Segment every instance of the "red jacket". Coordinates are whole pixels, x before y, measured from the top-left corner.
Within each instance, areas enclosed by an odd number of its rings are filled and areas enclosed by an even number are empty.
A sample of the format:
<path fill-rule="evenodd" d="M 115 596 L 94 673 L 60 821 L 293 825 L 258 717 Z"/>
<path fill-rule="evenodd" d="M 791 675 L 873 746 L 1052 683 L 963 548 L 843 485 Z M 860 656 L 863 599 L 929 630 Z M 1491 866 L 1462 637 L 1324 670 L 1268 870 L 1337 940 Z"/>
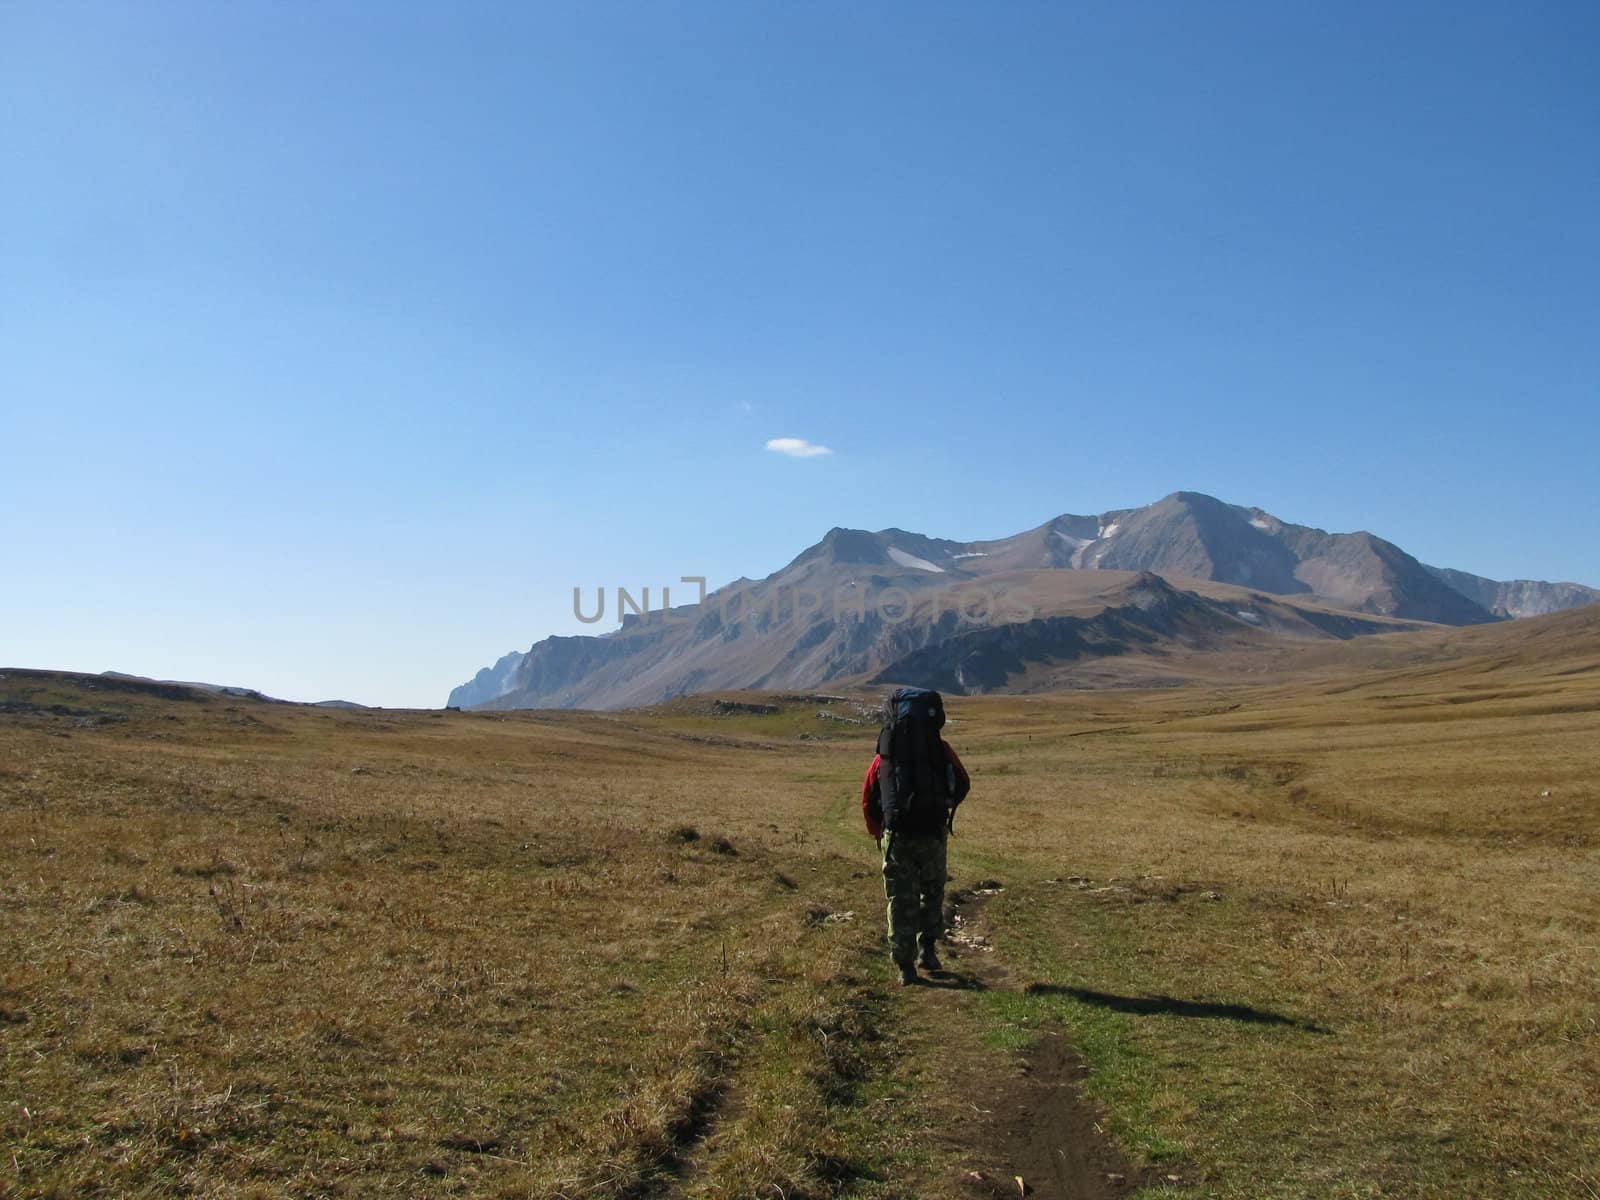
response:
<path fill-rule="evenodd" d="M 862 810 L 869 835 L 878 838 L 883 832 L 879 785 L 879 775 L 881 764 L 881 756 L 875 755 L 866 773 L 862 789 Z M 941 739 L 941 744 L 950 765 L 954 768 L 958 781 L 958 795 L 964 797 L 970 787 L 970 779 L 955 751 Z"/>

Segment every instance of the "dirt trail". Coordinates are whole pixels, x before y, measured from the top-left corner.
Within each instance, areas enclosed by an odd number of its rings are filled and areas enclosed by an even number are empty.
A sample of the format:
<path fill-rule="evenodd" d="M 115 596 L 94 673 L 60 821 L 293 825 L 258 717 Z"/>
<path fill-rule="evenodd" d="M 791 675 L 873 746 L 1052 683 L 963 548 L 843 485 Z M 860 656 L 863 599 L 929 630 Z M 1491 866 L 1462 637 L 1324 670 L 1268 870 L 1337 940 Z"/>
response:
<path fill-rule="evenodd" d="M 934 1114 L 939 1138 L 968 1165 L 950 1194 L 969 1197 L 1031 1197 L 1040 1200 L 1110 1200 L 1127 1195 L 1150 1178 L 1134 1168 L 1103 1130 L 1100 1110 L 1083 1096 L 1079 1085 L 1088 1069 L 1060 1032 L 1045 1033 L 1010 1064 L 979 1040 L 977 1022 L 961 1011 L 985 991 L 1020 991 L 996 950 L 982 910 L 999 885 L 988 881 L 951 897 L 946 912 L 951 934 L 943 955 L 948 969 L 929 978 L 909 1007 L 913 1033 L 937 1060 Z"/>

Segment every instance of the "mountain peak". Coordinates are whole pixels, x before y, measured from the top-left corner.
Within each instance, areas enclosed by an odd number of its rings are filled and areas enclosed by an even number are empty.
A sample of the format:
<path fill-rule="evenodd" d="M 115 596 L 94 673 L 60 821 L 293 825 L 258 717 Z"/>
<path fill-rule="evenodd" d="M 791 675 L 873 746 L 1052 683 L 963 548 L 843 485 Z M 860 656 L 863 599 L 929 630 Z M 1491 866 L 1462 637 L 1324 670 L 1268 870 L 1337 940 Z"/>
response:
<path fill-rule="evenodd" d="M 826 558 L 835 562 L 880 563 L 885 561 L 887 557 L 880 535 L 863 530 L 835 526 L 824 537 L 815 549 L 822 551 Z"/>
<path fill-rule="evenodd" d="M 962 639 L 992 639 L 1004 659 L 1015 624 L 975 632 L 935 596 L 935 619 L 889 625 L 871 607 L 861 606 L 853 620 L 802 607 L 800 596 L 863 599 L 897 587 L 920 598 L 958 584 L 1055 597 L 1101 596 L 1110 607 L 1135 611 L 1164 637 L 1191 629 L 1204 641 L 1214 615 L 1229 629 L 1254 622 L 1230 610 L 1207 616 L 1194 606 L 1212 603 L 1183 589 L 1188 578 L 1249 589 L 1255 600 L 1235 600 L 1254 615 L 1263 594 L 1314 598 L 1317 620 L 1289 619 L 1289 624 L 1331 637 L 1394 630 L 1394 618 L 1454 625 L 1478 624 L 1600 601 L 1600 590 L 1535 582 L 1502 583 L 1423 565 L 1399 547 L 1367 531 L 1340 534 L 1284 521 L 1260 508 L 1234 505 L 1204 493 L 1180 489 L 1145 507 L 1108 510 L 1095 515 L 1062 514 L 1021 533 L 995 541 L 955 542 L 891 527 L 874 532 L 838 526 L 764 581 L 740 580 L 719 590 L 725 593 L 755 588 L 778 615 L 759 625 L 708 617 L 670 626 L 631 616 L 627 628 L 595 636 L 544 639 L 525 655 L 509 655 L 452 695 L 452 704 L 617 706 L 709 687 L 815 686 L 858 677 L 912 654 L 953 655 L 958 676 Z M 1047 657 L 1062 649 L 1067 627 L 1054 618 L 1022 622 L 1029 632 L 1016 635 Z M 1128 576 L 1092 582 L 1097 571 L 1128 572 Z"/>

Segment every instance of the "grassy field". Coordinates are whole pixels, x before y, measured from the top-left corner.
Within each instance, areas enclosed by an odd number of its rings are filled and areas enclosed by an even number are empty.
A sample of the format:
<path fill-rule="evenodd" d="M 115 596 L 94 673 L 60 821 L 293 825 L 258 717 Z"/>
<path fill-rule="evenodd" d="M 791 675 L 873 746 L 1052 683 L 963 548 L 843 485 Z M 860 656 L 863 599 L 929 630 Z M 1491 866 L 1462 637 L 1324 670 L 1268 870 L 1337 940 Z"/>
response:
<path fill-rule="evenodd" d="M 973 1096 L 1006 1094 L 1033 1046 L 1059 1034 L 1081 1059 L 1083 1091 L 1130 1167 L 1123 1189 L 1225 1197 L 1600 1196 L 1600 623 L 1578 615 L 1321 656 L 1310 673 L 1247 687 L 952 699 L 949 734 L 975 779 L 952 846 L 953 889 L 992 880 L 978 944 L 954 947 L 950 963 L 974 988 L 893 989 L 881 944 L 881 884 L 855 799 L 874 730 L 817 716 L 853 706 L 785 698 L 775 714 L 719 713 L 698 699 L 629 714 L 383 712 L 303 708 L 13 670 L 0 677 L 0 1196 L 957 1197 L 1017 1191 L 1003 1145 L 961 1115 Z"/>

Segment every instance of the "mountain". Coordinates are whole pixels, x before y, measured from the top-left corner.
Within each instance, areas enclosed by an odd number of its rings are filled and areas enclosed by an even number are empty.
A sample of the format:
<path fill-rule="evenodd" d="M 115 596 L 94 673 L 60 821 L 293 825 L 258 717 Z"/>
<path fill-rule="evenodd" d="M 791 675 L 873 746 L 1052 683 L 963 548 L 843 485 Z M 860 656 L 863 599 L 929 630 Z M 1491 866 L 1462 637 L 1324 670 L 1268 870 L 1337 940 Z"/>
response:
<path fill-rule="evenodd" d="M 705 606 L 629 618 L 606 636 L 550 637 L 534 645 L 515 671 L 510 688 L 483 708 L 559 707 L 614 708 L 651 704 L 686 692 L 737 689 L 804 690 L 827 684 L 916 683 L 960 693 L 1070 686 L 1171 686 L 1208 674 L 1207 651 L 1236 650 L 1235 662 L 1258 659 L 1286 643 L 1424 628 L 1418 624 L 1321 608 L 1312 601 L 1277 597 L 1209 582 L 1178 579 L 1184 588 L 1151 573 L 1061 570 L 1017 571 L 942 585 L 927 582 L 928 568 L 838 562 L 815 556 L 759 583 L 736 585 L 708 597 Z M 808 593 L 828 597 L 820 607 L 799 599 Z"/>
<path fill-rule="evenodd" d="M 1038 565 L 1159 572 L 1235 584 L 1282 595 L 1306 594 L 1342 607 L 1406 619 L 1461 625 L 1493 620 L 1491 612 L 1439 578 L 1398 547 L 1369 533 L 1335 534 L 1282 521 L 1260 509 L 1235 506 L 1196 492 L 1178 492 L 1144 508 L 1109 512 L 1098 517 L 1062 516 L 1035 530 L 998 542 L 975 546 L 989 558 L 1008 563 L 1034 556 Z"/>
<path fill-rule="evenodd" d="M 1448 568 L 1426 567 L 1434 576 L 1496 616 L 1515 618 L 1538 616 L 1585 606 L 1600 602 L 1600 590 L 1571 582 L 1554 583 L 1528 580 L 1498 581 Z"/>
<path fill-rule="evenodd" d="M 956 692 L 1183 682 L 1225 669 L 1215 650 L 1228 649 L 1226 670 L 1257 669 L 1291 645 L 1439 625 L 1486 624 L 1562 597 L 1579 604 L 1600 594 L 1576 585 L 1502 584 L 1424 566 L 1394 544 L 1366 532 L 1334 534 L 1191 492 L 1178 492 L 1148 506 L 1087 516 L 1067 514 L 1008 538 L 964 543 L 891 528 L 875 532 L 837 528 L 763 581 L 740 579 L 693 605 L 624 616 L 619 627 L 598 636 L 546 637 L 524 654 L 510 653 L 451 693 L 450 703 L 467 707 L 626 707 L 710 689 L 806 688 L 845 683 L 921 682 Z"/>
<path fill-rule="evenodd" d="M 480 670 L 471 681 L 453 688 L 446 703 L 450 707 L 473 707 L 487 704 L 509 691 L 514 672 L 525 656 L 522 652 L 513 651 L 504 655 L 491 666 Z"/>
<path fill-rule="evenodd" d="M 1285 644 L 1419 630 L 1425 626 L 1318 609 L 1213 584 L 1204 595 L 1197 580 L 1184 588 L 1155 573 L 1143 572 L 1101 595 L 1099 611 L 1036 616 L 1025 620 L 960 629 L 894 661 L 865 682 L 872 685 L 909 684 L 962 694 L 996 691 L 1034 691 L 1087 686 L 1174 686 L 1202 679 L 1221 679 L 1261 671 Z"/>

